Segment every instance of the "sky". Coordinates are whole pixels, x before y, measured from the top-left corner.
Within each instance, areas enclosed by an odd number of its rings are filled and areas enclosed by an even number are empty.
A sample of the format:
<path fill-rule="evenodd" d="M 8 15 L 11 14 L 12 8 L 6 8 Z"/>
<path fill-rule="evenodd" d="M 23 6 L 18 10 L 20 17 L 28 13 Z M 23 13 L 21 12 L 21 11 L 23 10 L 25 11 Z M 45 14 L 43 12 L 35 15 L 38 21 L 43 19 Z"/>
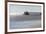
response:
<path fill-rule="evenodd" d="M 20 5 L 10 4 L 9 6 L 9 10 L 11 14 L 14 13 L 19 15 L 24 13 L 25 11 L 32 12 L 40 12 L 41 10 L 41 6 L 29 5 Z"/>

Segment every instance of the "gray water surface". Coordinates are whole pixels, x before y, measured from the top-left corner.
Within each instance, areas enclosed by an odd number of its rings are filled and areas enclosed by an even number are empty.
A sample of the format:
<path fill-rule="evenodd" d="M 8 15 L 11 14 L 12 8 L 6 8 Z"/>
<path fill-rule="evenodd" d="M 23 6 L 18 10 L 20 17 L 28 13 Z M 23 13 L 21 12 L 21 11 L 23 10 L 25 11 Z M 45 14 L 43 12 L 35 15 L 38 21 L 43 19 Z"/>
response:
<path fill-rule="evenodd" d="M 18 29 L 29 28 L 40 28 L 41 26 L 41 16 L 25 16 L 21 15 L 19 16 L 10 16 L 10 29 Z"/>

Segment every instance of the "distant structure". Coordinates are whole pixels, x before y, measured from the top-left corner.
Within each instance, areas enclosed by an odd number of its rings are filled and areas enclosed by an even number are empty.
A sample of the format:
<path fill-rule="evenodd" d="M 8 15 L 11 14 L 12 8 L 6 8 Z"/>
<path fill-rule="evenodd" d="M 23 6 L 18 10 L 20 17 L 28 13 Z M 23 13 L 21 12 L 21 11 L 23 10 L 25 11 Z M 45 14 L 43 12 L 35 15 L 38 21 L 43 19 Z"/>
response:
<path fill-rule="evenodd" d="M 41 16 L 41 13 L 40 14 Z"/>
<path fill-rule="evenodd" d="M 24 11 L 24 15 L 29 15 L 29 12 L 26 11 L 25 13 Z"/>

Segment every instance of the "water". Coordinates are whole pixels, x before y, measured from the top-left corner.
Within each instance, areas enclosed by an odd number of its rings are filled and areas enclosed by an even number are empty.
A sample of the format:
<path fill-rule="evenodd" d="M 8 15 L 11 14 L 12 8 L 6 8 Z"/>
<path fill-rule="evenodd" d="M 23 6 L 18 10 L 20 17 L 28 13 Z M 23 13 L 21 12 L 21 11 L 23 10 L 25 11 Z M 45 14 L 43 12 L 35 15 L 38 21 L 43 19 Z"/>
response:
<path fill-rule="evenodd" d="M 18 15 L 14 16 L 10 15 L 10 29 L 18 29 L 29 28 L 40 28 L 41 26 L 41 15 L 35 15 L 37 16 L 32 15 L 34 16 L 28 15 Z"/>
<path fill-rule="evenodd" d="M 10 24 L 10 29 L 18 29 L 29 28 L 40 28 L 41 26 L 41 21 L 39 20 L 30 20 L 26 21 L 11 21 Z"/>

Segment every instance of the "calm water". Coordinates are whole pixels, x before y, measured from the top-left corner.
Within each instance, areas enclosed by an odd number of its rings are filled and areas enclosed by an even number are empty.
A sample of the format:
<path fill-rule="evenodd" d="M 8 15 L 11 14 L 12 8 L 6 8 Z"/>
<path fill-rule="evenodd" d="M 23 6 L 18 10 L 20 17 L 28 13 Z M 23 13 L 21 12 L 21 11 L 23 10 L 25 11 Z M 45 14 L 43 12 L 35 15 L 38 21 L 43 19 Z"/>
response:
<path fill-rule="evenodd" d="M 41 21 L 39 20 L 29 20 L 27 21 L 17 21 L 19 22 L 15 21 L 11 21 L 10 24 L 10 29 L 16 29 L 27 28 L 37 28 L 41 27 Z"/>
<path fill-rule="evenodd" d="M 27 15 L 22 15 L 14 16 L 10 15 L 10 29 L 17 29 L 28 28 L 40 28 L 41 26 L 41 15 L 37 15 L 33 16 L 35 15 L 29 16 L 31 15 L 25 16 Z"/>

